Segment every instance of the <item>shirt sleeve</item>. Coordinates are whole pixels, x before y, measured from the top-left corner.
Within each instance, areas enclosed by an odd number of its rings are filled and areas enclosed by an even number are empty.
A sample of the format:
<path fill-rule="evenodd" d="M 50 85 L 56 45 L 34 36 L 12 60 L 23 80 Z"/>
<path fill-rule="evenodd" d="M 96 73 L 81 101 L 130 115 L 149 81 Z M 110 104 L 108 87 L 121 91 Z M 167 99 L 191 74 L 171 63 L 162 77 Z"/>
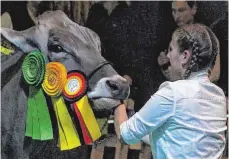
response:
<path fill-rule="evenodd" d="M 150 141 L 149 134 L 143 137 L 142 138 L 141 140 L 145 143 L 149 145 L 150 145 Z"/>
<path fill-rule="evenodd" d="M 123 140 L 128 144 L 134 144 L 138 142 L 142 139 L 142 137 L 148 134 L 156 129 L 169 119 L 174 113 L 174 97 L 172 89 L 169 83 L 171 82 L 164 82 L 160 87 L 158 91 L 153 95 L 151 97 L 142 108 L 141 110 L 134 115 L 129 119 L 121 124 L 120 127 L 120 133 Z"/>

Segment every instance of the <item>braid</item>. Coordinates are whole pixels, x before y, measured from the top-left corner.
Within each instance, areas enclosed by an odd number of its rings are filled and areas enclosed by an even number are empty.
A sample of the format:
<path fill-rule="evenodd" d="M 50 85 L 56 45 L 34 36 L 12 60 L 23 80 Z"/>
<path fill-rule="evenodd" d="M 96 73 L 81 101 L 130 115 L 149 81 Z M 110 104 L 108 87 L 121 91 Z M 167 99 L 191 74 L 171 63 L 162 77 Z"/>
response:
<path fill-rule="evenodd" d="M 216 58 L 219 53 L 220 49 L 219 51 L 219 42 L 215 35 L 214 34 L 210 29 L 211 28 L 205 27 L 208 32 L 209 33 L 212 44 L 212 51 L 210 60 L 209 64 L 209 68 L 211 69 L 215 66 Z"/>
<path fill-rule="evenodd" d="M 179 51 L 183 52 L 186 49 L 191 49 L 192 51 L 192 55 L 190 61 L 190 63 L 183 76 L 184 79 L 186 79 L 190 76 L 191 72 L 196 71 L 199 69 L 199 64 L 200 64 L 202 60 L 199 56 L 200 52 L 199 47 L 199 42 L 190 35 L 187 31 L 182 28 L 179 28 L 186 34 L 184 35 L 186 38 L 185 37 L 186 41 L 186 47 L 182 48 L 184 49 Z M 181 42 L 180 40 L 180 43 L 182 46 Z M 183 46 L 185 46 L 184 43 Z M 184 39 L 183 37 L 182 40 Z"/>
<path fill-rule="evenodd" d="M 183 79 L 187 79 L 193 71 L 194 72 L 195 72 L 206 69 L 211 69 L 215 65 L 216 57 L 219 52 L 219 45 L 218 40 L 212 31 L 207 27 L 203 25 L 199 24 L 190 24 L 178 29 L 175 31 L 177 36 L 176 41 L 179 47 L 179 52 L 182 53 L 186 50 L 191 50 L 191 56 L 189 60 L 189 64 L 183 75 Z"/>
<path fill-rule="evenodd" d="M 190 76 L 191 72 L 196 71 L 199 69 L 199 63 L 202 61 L 200 57 L 199 56 L 199 46 L 198 41 L 193 38 L 190 38 L 190 39 L 189 43 L 192 50 L 192 55 L 190 61 L 191 59 L 190 63 L 183 76 L 184 79 L 186 79 Z"/>
<path fill-rule="evenodd" d="M 196 65 L 194 60 L 191 60 L 190 64 L 186 70 L 185 71 L 184 76 L 183 74 L 183 79 L 187 79 L 190 75 L 194 66 L 195 65 Z"/>

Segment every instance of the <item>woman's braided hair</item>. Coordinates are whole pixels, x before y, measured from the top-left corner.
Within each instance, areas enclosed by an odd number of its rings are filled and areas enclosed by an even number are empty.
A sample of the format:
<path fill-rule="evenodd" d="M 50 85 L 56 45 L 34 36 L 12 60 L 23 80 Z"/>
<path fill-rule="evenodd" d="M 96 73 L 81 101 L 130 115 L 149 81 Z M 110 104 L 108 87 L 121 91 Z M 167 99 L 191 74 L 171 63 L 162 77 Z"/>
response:
<path fill-rule="evenodd" d="M 178 45 L 180 53 L 182 53 L 186 50 L 191 50 L 192 55 L 190 59 L 189 60 L 189 65 L 185 72 L 183 76 L 184 79 L 186 79 L 190 76 L 191 72 L 196 72 L 201 70 L 208 69 L 208 70 L 212 69 L 215 64 L 216 57 L 219 52 L 219 42 L 215 35 L 211 30 L 211 29 L 204 25 L 200 24 L 190 24 L 178 29 L 173 33 L 176 38 L 176 41 Z"/>

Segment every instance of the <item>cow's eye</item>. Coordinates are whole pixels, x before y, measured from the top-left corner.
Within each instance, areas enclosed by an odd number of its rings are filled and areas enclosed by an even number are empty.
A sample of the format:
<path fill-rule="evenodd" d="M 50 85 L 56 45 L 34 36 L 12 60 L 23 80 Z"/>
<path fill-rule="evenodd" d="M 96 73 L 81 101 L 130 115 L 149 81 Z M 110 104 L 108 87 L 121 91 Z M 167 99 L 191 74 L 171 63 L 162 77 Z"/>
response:
<path fill-rule="evenodd" d="M 53 52 L 60 53 L 60 52 L 64 52 L 64 51 L 63 47 L 57 44 L 53 44 L 49 45 L 49 50 Z"/>

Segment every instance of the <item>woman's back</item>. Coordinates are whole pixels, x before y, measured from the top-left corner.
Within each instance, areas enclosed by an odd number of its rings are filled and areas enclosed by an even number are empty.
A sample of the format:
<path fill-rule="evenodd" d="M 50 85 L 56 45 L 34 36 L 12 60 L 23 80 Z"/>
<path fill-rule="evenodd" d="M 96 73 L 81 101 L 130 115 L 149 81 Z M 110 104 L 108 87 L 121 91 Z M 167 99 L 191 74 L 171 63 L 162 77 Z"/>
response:
<path fill-rule="evenodd" d="M 208 78 L 207 72 L 200 72 L 192 76 L 187 80 L 181 80 L 174 82 L 168 82 L 173 93 L 174 101 L 174 115 L 169 118 L 164 124 L 151 134 L 151 143 L 155 143 L 152 145 L 153 155 L 156 155 L 155 158 L 196 158 L 208 158 L 210 159 L 219 158 L 223 151 L 225 146 L 225 136 L 224 136 L 226 128 L 226 104 L 225 97 L 222 90 L 217 86 L 210 82 Z"/>

